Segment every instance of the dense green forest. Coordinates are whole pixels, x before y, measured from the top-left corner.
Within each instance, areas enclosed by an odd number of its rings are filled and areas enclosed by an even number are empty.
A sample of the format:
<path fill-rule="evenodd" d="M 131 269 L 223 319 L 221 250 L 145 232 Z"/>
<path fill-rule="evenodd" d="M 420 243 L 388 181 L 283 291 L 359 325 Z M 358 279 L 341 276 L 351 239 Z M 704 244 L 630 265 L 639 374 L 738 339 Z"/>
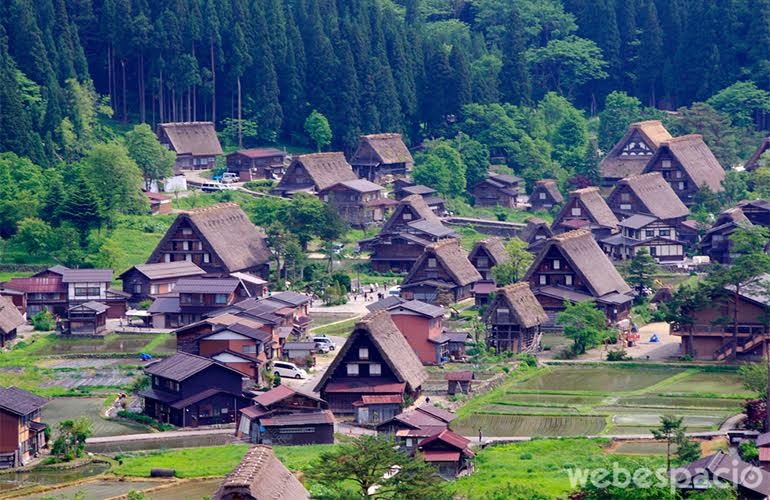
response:
<path fill-rule="evenodd" d="M 413 144 L 425 137 L 445 135 L 444 127 L 469 103 L 507 102 L 518 105 L 538 102 L 548 91 L 556 91 L 590 114 L 599 111 L 611 90 L 623 91 L 638 98 L 644 106 L 673 109 L 706 99 L 738 80 L 752 80 L 761 88 L 770 85 L 770 1 L 762 0 L 259 0 L 7 0 L 0 5 L 0 147 L 45 162 L 64 156 L 60 151 L 76 147 L 82 128 L 76 83 L 105 97 L 106 111 L 119 121 L 216 120 L 220 129 L 231 128 L 240 115 L 248 143 L 268 142 L 301 137 L 304 118 L 315 108 L 328 117 L 334 131 L 333 147 L 350 149 L 361 132 L 402 130 Z"/>

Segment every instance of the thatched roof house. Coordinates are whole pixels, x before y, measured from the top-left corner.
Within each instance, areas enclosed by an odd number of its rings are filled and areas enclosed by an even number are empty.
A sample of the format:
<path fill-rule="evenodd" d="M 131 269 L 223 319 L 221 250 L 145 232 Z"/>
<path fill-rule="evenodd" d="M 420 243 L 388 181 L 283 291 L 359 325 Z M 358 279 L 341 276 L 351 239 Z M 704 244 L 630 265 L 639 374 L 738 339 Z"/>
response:
<path fill-rule="evenodd" d="M 624 135 L 602 161 L 599 167 L 603 185 L 610 186 L 617 180 L 642 173 L 647 163 L 657 150 L 662 142 L 670 140 L 672 137 L 659 120 L 650 120 L 631 124 Z"/>
<path fill-rule="evenodd" d="M 414 162 L 413 158 L 403 141 L 401 134 L 395 133 L 382 133 L 361 136 L 359 145 L 350 161 L 351 165 L 358 176 L 375 181 L 386 175 L 406 175 L 411 169 Z"/>
<path fill-rule="evenodd" d="M 275 192 L 285 196 L 301 192 L 316 193 L 344 181 L 353 181 L 359 179 L 346 160 L 342 152 L 327 152 L 323 153 L 315 153 L 295 156 L 278 185 L 274 188 Z"/>
<path fill-rule="evenodd" d="M 300 482 L 281 462 L 274 454 L 270 446 L 258 445 L 248 451 L 241 461 L 231 473 L 226 476 L 213 496 L 213 500 L 301 500 L 310 498 L 310 494 Z"/>
<path fill-rule="evenodd" d="M 564 198 L 560 191 L 556 182 L 554 179 L 544 179 L 536 182 L 535 187 L 529 197 L 529 202 L 531 206 L 532 210 L 549 210 L 554 206 L 563 202 Z"/>
<path fill-rule="evenodd" d="M 184 169 L 204 169 L 213 168 L 217 156 L 222 155 L 223 151 L 212 122 L 177 122 L 175 123 L 161 123 L 158 128 L 158 136 L 160 143 L 177 154 L 175 166 L 177 170 Z"/>
<path fill-rule="evenodd" d="M 230 273 L 240 271 L 251 271 L 263 276 L 271 255 L 266 243 L 266 236 L 261 229 L 254 225 L 237 203 L 222 203 L 208 207 L 193 210 L 179 214 L 148 260 L 148 264 L 189 260 L 204 270 L 211 273 Z M 184 240 L 188 245 L 176 244 Z"/>
<path fill-rule="evenodd" d="M 472 284 L 483 279 L 481 275 L 471 262 L 457 239 L 447 239 L 429 245 L 415 263 L 401 285 L 403 298 L 420 300 L 430 303 L 436 303 L 441 292 L 450 293 L 454 302 L 470 297 Z"/>
<path fill-rule="evenodd" d="M 543 324 L 548 321 L 548 317 L 541 305 L 532 292 L 529 283 L 525 282 L 519 282 L 497 289 L 495 299 L 485 312 L 483 319 L 487 321 L 491 320 L 498 308 L 503 307 L 507 308 L 514 321 L 522 328 L 532 328 Z"/>
<path fill-rule="evenodd" d="M 484 280 L 491 280 L 491 269 L 496 265 L 508 262 L 510 257 L 501 238 L 497 237 L 491 237 L 477 242 L 469 254 L 468 259 L 481 275 Z"/>
<path fill-rule="evenodd" d="M 366 395 L 417 395 L 428 378 L 428 374 L 417 356 L 386 310 L 380 310 L 369 314 L 359 321 L 333 361 L 315 388 L 329 404 L 334 413 L 354 413 L 354 404 Z"/>
<path fill-rule="evenodd" d="M 745 164 L 744 168 L 748 171 L 752 171 L 759 167 L 759 161 L 761 157 L 770 147 L 770 136 L 764 138 L 756 150 L 752 154 Z"/>
<path fill-rule="evenodd" d="M 679 198 L 669 184 L 658 171 L 644 174 L 635 175 L 620 180 L 607 199 L 607 203 L 614 213 L 621 217 L 625 217 L 635 214 L 649 215 L 664 220 L 683 220 L 689 214 L 689 210 Z"/>
<path fill-rule="evenodd" d="M 570 197 L 554 220 L 551 227 L 554 233 L 564 232 L 576 229 L 586 228 L 591 229 L 597 237 L 604 236 L 616 232 L 619 221 L 601 195 L 598 187 L 587 187 L 570 192 Z"/>

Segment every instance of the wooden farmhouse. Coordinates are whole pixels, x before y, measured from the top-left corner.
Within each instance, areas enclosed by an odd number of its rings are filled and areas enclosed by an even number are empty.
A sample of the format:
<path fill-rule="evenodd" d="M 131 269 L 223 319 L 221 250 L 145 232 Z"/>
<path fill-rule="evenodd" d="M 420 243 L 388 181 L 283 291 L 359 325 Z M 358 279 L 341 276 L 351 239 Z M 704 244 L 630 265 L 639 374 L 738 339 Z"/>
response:
<path fill-rule="evenodd" d="M 107 330 L 106 320 L 109 307 L 102 303 L 94 301 L 89 301 L 72 306 L 68 309 L 66 318 L 62 324 L 62 332 L 69 335 L 96 336 L 104 334 Z"/>
<path fill-rule="evenodd" d="M 379 185 L 364 179 L 357 179 L 339 182 L 320 191 L 319 196 L 324 202 L 333 204 L 342 218 L 354 228 L 365 228 L 372 225 L 383 223 L 389 208 L 393 207 L 397 202 L 386 197 L 384 188 Z"/>
<path fill-rule="evenodd" d="M 659 172 L 686 206 L 694 205 L 696 193 L 704 186 L 714 193 L 723 191 L 722 182 L 726 176 L 724 170 L 703 140 L 701 135 L 694 134 L 679 137 L 663 142 L 644 169 L 643 173 Z"/>
<path fill-rule="evenodd" d="M 547 326 L 553 326 L 554 315 L 564 309 L 564 301 L 580 302 L 592 299 L 604 313 L 609 321 L 614 323 L 627 317 L 633 300 L 631 289 L 593 238 L 587 229 L 573 231 L 555 236 L 546 241 L 523 279 L 529 282 L 532 291 L 548 315 L 550 320 Z"/>
<path fill-rule="evenodd" d="M 462 371 L 450 371 L 446 373 L 444 378 L 447 382 L 447 394 L 451 396 L 457 394 L 469 394 L 473 392 L 472 383 L 475 378 L 473 371 L 469 370 Z"/>
<path fill-rule="evenodd" d="M 742 211 L 745 216 L 752 224 L 770 228 L 770 201 L 759 199 L 757 200 L 745 200 L 738 203 L 737 206 Z"/>
<path fill-rule="evenodd" d="M 447 239 L 457 239 L 456 233 L 443 225 L 439 219 L 420 196 L 412 195 L 401 200 L 398 205 L 377 236 L 359 243 L 362 249 L 371 250 L 370 261 L 374 272 L 408 272 L 430 244 Z"/>
<path fill-rule="evenodd" d="M 406 177 L 411 171 L 414 161 L 400 134 L 394 133 L 363 135 L 350 162 L 357 176 L 373 182 L 382 182 L 383 178 L 390 177 Z"/>
<path fill-rule="evenodd" d="M 358 176 L 354 172 L 341 152 L 329 152 L 307 154 L 294 157 L 277 186 L 273 189 L 273 193 L 283 196 L 291 196 L 298 193 L 316 194 L 340 182 L 357 180 Z"/>
<path fill-rule="evenodd" d="M 643 247 L 659 263 L 674 263 L 683 261 L 686 256 L 685 251 L 686 243 L 679 238 L 678 226 L 659 218 L 645 215 L 634 215 L 623 220 L 619 224 L 621 232 L 602 239 L 599 243 L 605 253 L 614 260 L 623 260 L 632 259 Z"/>
<path fill-rule="evenodd" d="M 362 396 L 407 396 L 415 400 L 429 376 L 419 359 L 386 311 L 378 311 L 369 314 L 359 321 L 333 361 L 316 386 L 315 391 L 321 393 L 321 398 L 328 402 L 335 415 L 356 415 L 356 403 L 362 400 Z"/>
<path fill-rule="evenodd" d="M 242 271 L 264 278 L 268 277 L 271 254 L 266 243 L 266 237 L 262 230 L 253 224 L 243 210 L 235 203 L 222 203 L 179 214 L 149 258 L 146 264 L 166 263 L 184 261 L 192 262 L 208 273 L 222 275 Z"/>
<path fill-rule="evenodd" d="M 398 446 L 410 455 L 414 454 L 420 441 L 426 438 L 439 434 L 448 428 L 449 423 L 455 419 L 455 415 L 447 410 L 428 404 L 423 404 L 413 409 L 401 413 L 383 422 L 376 427 L 379 434 L 394 440 Z"/>
<path fill-rule="evenodd" d="M 144 414 L 160 422 L 169 423 L 178 427 L 192 427 L 231 423 L 236 421 L 239 410 L 249 405 L 249 400 L 242 395 L 242 373 L 222 365 L 210 359 L 181 352 L 174 355 L 146 366 L 144 371 L 151 379 L 150 387 L 139 392 L 143 402 Z"/>
<path fill-rule="evenodd" d="M 537 251 L 544 242 L 549 238 L 553 236 L 553 232 L 547 222 L 541 218 L 531 217 L 527 220 L 527 224 L 518 237 L 528 244 L 528 251 Z"/>
<path fill-rule="evenodd" d="M 767 498 L 770 491 L 770 472 L 760 467 L 755 466 L 719 449 L 717 452 L 671 470 L 671 484 L 681 491 L 677 496 L 688 497 L 690 492 L 699 493 L 706 491 L 715 491 L 714 496 L 720 495 L 722 491 L 730 491 L 736 498 L 750 500 L 759 500 Z"/>
<path fill-rule="evenodd" d="M 474 206 L 479 207 L 493 207 L 516 208 L 520 189 L 519 186 L 522 181 L 520 177 L 504 174 L 489 172 L 486 178 L 480 181 L 469 189 L 474 199 Z"/>
<path fill-rule="evenodd" d="M 18 328 L 26 323 L 25 318 L 10 298 L 5 296 L 0 296 L 0 349 L 5 347 L 8 343 L 16 338 Z"/>
<path fill-rule="evenodd" d="M 595 238 L 600 239 L 618 231 L 618 219 L 602 197 L 597 187 L 588 187 L 570 192 L 569 198 L 553 221 L 551 228 L 553 232 L 557 234 L 578 229 L 589 229 Z"/>
<path fill-rule="evenodd" d="M 401 284 L 401 297 L 410 300 L 414 299 L 433 304 L 439 303 L 442 295 L 447 295 L 452 303 L 471 297 L 472 285 L 483 278 L 472 265 L 457 239 L 447 239 L 427 246 L 424 252 L 417 260 Z"/>
<path fill-rule="evenodd" d="M 535 187 L 529 197 L 529 201 L 532 211 L 542 210 L 549 211 L 556 206 L 564 202 L 564 198 L 559 189 L 556 181 L 552 179 L 544 179 L 536 182 Z"/>
<path fill-rule="evenodd" d="M 216 166 L 216 158 L 224 153 L 212 122 L 179 122 L 177 123 L 164 123 L 159 125 L 158 132 L 158 140 L 165 148 L 175 152 L 176 156 L 175 173 L 184 170 L 198 170 L 211 169 Z"/>
<path fill-rule="evenodd" d="M 62 275 L 59 267 L 63 269 L 62 265 L 42 272 L 27 278 L 13 278 L 6 282 L 3 286 L 10 289 L 23 292 L 26 297 L 26 309 L 27 317 L 31 317 L 44 310 L 61 317 L 66 316 L 68 305 L 68 286 L 62 282 Z"/>
<path fill-rule="evenodd" d="M 756 170 L 760 166 L 759 164 L 763 154 L 770 148 L 770 137 L 765 137 L 757 148 L 752 154 L 744 166 L 746 171 L 751 171 Z"/>
<path fill-rule="evenodd" d="M 45 430 L 47 426 L 41 420 L 42 409 L 48 401 L 44 398 L 15 387 L 0 387 L 0 469 L 19 467 L 29 464 L 46 445 Z"/>
<path fill-rule="evenodd" d="M 492 269 L 495 265 L 506 263 L 510 261 L 510 257 L 501 238 L 494 237 L 479 241 L 476 243 L 468 256 L 468 259 L 481 276 L 483 281 L 494 281 L 492 274 Z"/>
<path fill-rule="evenodd" d="M 475 454 L 470 447 L 470 440 L 446 429 L 438 434 L 422 440 L 418 445 L 419 456 L 426 462 L 437 467 L 440 477 L 449 480 L 455 479 L 462 471 L 473 469 L 473 458 Z"/>
<path fill-rule="evenodd" d="M 107 319 L 115 319 L 124 317 L 127 307 L 128 295 L 120 291 L 111 288 L 113 272 L 111 269 L 61 269 L 62 282 L 67 288 L 67 296 L 68 308 L 88 302 L 99 302 L 107 306 L 106 315 Z"/>
<path fill-rule="evenodd" d="M 182 260 L 174 262 L 163 262 L 155 264 L 144 264 L 133 266 L 119 276 L 122 282 L 122 288 L 125 293 L 130 294 L 129 302 L 135 304 L 147 299 L 153 299 L 173 292 L 176 283 L 183 278 L 201 277 L 207 273 L 191 261 Z"/>
<path fill-rule="evenodd" d="M 393 194 L 396 200 L 400 201 L 408 196 L 415 195 L 422 197 L 428 207 L 438 216 L 442 217 L 446 215 L 447 211 L 445 207 L 445 201 L 437 195 L 437 190 L 423 185 L 416 185 L 410 181 L 403 179 L 397 179 L 393 185 Z"/>
<path fill-rule="evenodd" d="M 247 181 L 263 179 L 268 179 L 273 180 L 278 179 L 283 175 L 285 167 L 284 162 L 286 158 L 286 153 L 281 150 L 273 148 L 258 148 L 235 151 L 227 155 L 226 159 L 227 171 L 238 175 L 241 181 Z"/>
<path fill-rule="evenodd" d="M 700 246 L 702 255 L 709 256 L 711 262 L 725 264 L 729 264 L 732 259 L 732 242 L 730 237 L 738 228 L 747 228 L 753 225 L 746 216 L 741 207 L 733 207 L 722 212 L 718 217 L 710 229 L 708 229 L 701 240 Z"/>
<path fill-rule="evenodd" d="M 483 319 L 487 329 L 487 345 L 499 352 L 508 351 L 516 353 L 535 353 L 539 350 L 541 338 L 541 325 L 548 323 L 549 319 L 545 311 L 532 292 L 528 283 L 523 282 L 509 285 L 498 289 L 495 298 L 485 312 Z"/>
<path fill-rule="evenodd" d="M 300 392 L 285 385 L 280 385 L 253 398 L 253 405 L 240 410 L 240 418 L 236 436 L 243 438 L 252 443 L 270 445 L 290 445 L 325 444 L 334 442 L 334 415 L 329 411 L 327 402 L 312 395 Z"/>
<path fill-rule="evenodd" d="M 233 278 L 182 278 L 178 280 L 172 293 L 156 299 L 148 310 L 152 318 L 152 323 L 155 328 L 178 328 L 199 321 L 204 317 L 232 305 L 249 297 L 249 292 L 240 280 Z"/>
<path fill-rule="evenodd" d="M 672 225 L 678 225 L 688 217 L 689 210 L 658 171 L 645 174 L 637 175 L 622 179 L 616 183 L 615 187 L 607 199 L 607 204 L 620 220 L 636 215 L 644 215 L 654 217 Z"/>
<path fill-rule="evenodd" d="M 649 161 L 663 142 L 671 140 L 672 137 L 659 120 L 651 120 L 631 124 L 624 135 L 601 162 L 599 168 L 603 186 L 612 186 L 621 179 L 631 176 L 641 174 Z"/>
<path fill-rule="evenodd" d="M 677 326 L 672 333 L 681 337 L 681 350 L 683 355 L 689 355 L 696 359 L 719 360 L 735 357 L 739 359 L 761 359 L 770 353 L 769 347 L 770 336 L 766 322 L 768 298 L 767 290 L 770 285 L 770 275 L 764 274 L 754 281 L 741 287 L 739 291 L 736 312 L 735 288 L 729 285 L 722 291 L 716 292 L 704 306 L 697 310 L 687 311 L 688 316 L 692 319 L 692 323 Z M 737 349 L 735 348 L 734 321 L 736 313 L 738 322 L 737 333 Z"/>
<path fill-rule="evenodd" d="M 262 445 L 258 445 L 248 451 L 240 462 L 231 473 L 226 476 L 214 494 L 211 500 L 310 500 L 310 494 L 292 472 L 288 470 L 275 455 L 271 447 Z"/>

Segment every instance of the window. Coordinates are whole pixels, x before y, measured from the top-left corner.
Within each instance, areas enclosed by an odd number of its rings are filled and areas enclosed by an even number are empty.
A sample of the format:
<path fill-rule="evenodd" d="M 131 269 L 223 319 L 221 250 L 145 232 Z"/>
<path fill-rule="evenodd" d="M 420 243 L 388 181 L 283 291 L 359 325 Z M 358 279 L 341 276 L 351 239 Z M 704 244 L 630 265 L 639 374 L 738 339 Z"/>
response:
<path fill-rule="evenodd" d="M 406 438 L 406 447 L 413 447 L 413 438 Z"/>
<path fill-rule="evenodd" d="M 192 255 L 190 254 L 185 254 L 185 261 L 189 261 L 188 262 L 192 261 Z"/>
<path fill-rule="evenodd" d="M 651 238 L 655 237 L 655 231 L 653 230 L 645 230 L 645 237 L 647 238 Z"/>
<path fill-rule="evenodd" d="M 478 257 L 476 261 L 477 267 L 481 268 L 485 268 L 488 267 L 488 258 L 486 257 Z"/>
<path fill-rule="evenodd" d="M 675 178 L 680 179 L 682 178 L 682 172 L 680 171 L 676 171 L 675 174 Z"/>
<path fill-rule="evenodd" d="M 164 260 L 166 263 L 171 262 L 171 255 L 169 254 L 164 254 Z"/>
<path fill-rule="evenodd" d="M 496 311 L 497 316 L 497 320 L 501 322 L 507 322 L 510 312 L 508 308 L 498 308 Z"/>
<path fill-rule="evenodd" d="M 671 161 L 669 160 L 663 160 L 661 165 L 663 169 L 664 168 L 671 168 Z"/>
<path fill-rule="evenodd" d="M 541 274 L 539 278 L 539 281 L 540 285 L 547 285 L 548 283 L 547 276 Z"/>
<path fill-rule="evenodd" d="M 142 288 L 141 284 L 134 284 L 133 287 L 133 293 L 136 294 L 141 294 L 142 292 Z"/>
<path fill-rule="evenodd" d="M 150 287 L 150 294 L 158 294 L 159 292 L 159 288 L 157 284 L 152 284 Z"/>
<path fill-rule="evenodd" d="M 74 293 L 76 297 L 91 296 L 98 296 L 100 293 L 100 287 L 95 287 L 84 286 L 80 287 L 74 287 Z"/>
<path fill-rule="evenodd" d="M 657 254 L 657 247 L 653 246 L 651 247 L 649 247 L 649 252 L 651 256 L 656 256 Z"/>
<path fill-rule="evenodd" d="M 545 200 L 546 198 L 546 193 L 544 192 L 540 192 L 539 195 L 539 199 L 541 200 Z"/>
<path fill-rule="evenodd" d="M 192 235 L 192 229 L 190 228 L 183 228 L 182 230 L 182 234 L 185 235 Z"/>
<path fill-rule="evenodd" d="M 405 220 L 411 220 L 412 218 L 412 217 L 411 213 L 408 213 L 404 212 L 402 218 Z"/>
<path fill-rule="evenodd" d="M 620 209 L 623 210 L 631 210 L 632 208 L 631 204 L 623 203 L 620 204 Z"/>
<path fill-rule="evenodd" d="M 630 201 L 630 194 L 626 192 L 622 192 L 624 193 L 621 193 L 621 201 L 626 202 Z"/>
<path fill-rule="evenodd" d="M 183 241 L 182 244 L 182 250 L 186 250 L 184 251 L 190 250 L 190 242 L 188 241 Z"/>
<path fill-rule="evenodd" d="M 183 304 L 191 304 L 192 302 L 191 295 L 187 294 L 180 294 L 180 303 Z"/>
<path fill-rule="evenodd" d="M 428 267 L 433 268 L 435 268 L 437 264 L 436 259 L 434 258 L 429 258 L 428 261 Z"/>
<path fill-rule="evenodd" d="M 662 229 L 659 231 L 659 235 L 662 237 L 669 237 L 670 235 L 670 229 Z"/>
<path fill-rule="evenodd" d="M 210 254 L 208 253 L 204 253 L 203 256 L 203 262 L 206 263 L 210 263 Z"/>
<path fill-rule="evenodd" d="M 684 190 L 685 188 L 685 182 L 680 182 L 682 181 L 678 182 L 678 189 L 680 190 Z"/>
<path fill-rule="evenodd" d="M 559 270 L 560 268 L 560 261 L 558 260 L 553 260 L 553 269 L 555 270 Z"/>
<path fill-rule="evenodd" d="M 346 365 L 347 375 L 350 376 L 358 376 L 359 374 L 359 365 L 354 363 L 349 363 Z"/>
<path fill-rule="evenodd" d="M 227 295 L 225 294 L 215 294 L 215 303 L 218 304 L 226 304 L 227 302 Z"/>
<path fill-rule="evenodd" d="M 382 373 L 381 368 L 381 364 L 379 363 L 373 363 L 369 365 L 369 375 L 372 376 L 380 376 Z"/>
<path fill-rule="evenodd" d="M 573 285 L 573 276 L 571 275 L 565 275 L 565 285 Z"/>
<path fill-rule="evenodd" d="M 571 209 L 571 215 L 574 216 L 581 216 L 581 210 L 579 207 L 575 207 Z"/>
<path fill-rule="evenodd" d="M 365 360 L 369 359 L 369 357 L 368 348 L 364 347 L 358 349 L 358 358 L 361 360 Z"/>
<path fill-rule="evenodd" d="M 243 346 L 242 351 L 244 353 L 251 354 L 255 354 L 257 351 L 257 346 L 255 345 L 247 345 Z"/>

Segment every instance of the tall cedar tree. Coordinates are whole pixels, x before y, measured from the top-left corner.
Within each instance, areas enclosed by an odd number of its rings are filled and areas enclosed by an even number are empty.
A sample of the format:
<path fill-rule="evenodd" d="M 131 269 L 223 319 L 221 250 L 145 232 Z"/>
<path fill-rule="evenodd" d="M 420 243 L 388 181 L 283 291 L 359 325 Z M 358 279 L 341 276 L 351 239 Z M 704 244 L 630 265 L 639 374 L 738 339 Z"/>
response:
<path fill-rule="evenodd" d="M 500 79 L 499 88 L 504 101 L 516 104 L 523 104 L 529 101 L 531 94 L 530 76 L 528 71 L 525 52 L 526 48 L 524 27 L 518 10 L 515 6 L 512 10 L 502 41 L 502 67 L 500 73 Z"/>

